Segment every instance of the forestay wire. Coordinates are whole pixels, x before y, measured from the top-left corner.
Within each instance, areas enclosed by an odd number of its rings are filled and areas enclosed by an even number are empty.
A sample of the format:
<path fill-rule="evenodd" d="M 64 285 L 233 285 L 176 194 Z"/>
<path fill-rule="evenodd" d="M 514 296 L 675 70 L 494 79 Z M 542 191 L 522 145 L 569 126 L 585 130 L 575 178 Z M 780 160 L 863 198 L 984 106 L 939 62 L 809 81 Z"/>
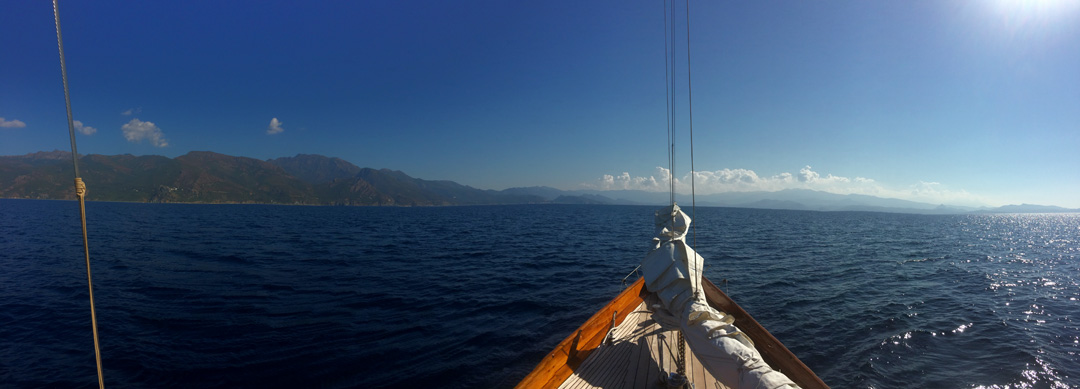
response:
<path fill-rule="evenodd" d="M 667 143 L 665 147 L 668 158 L 669 201 L 673 206 L 676 202 L 675 191 L 675 121 L 675 77 L 674 68 L 675 64 L 674 41 L 674 0 L 670 4 L 665 0 L 664 4 L 665 40 L 665 76 L 667 119 Z"/>
<path fill-rule="evenodd" d="M 695 183 L 696 171 L 694 165 L 693 130 L 692 107 L 692 92 L 690 50 L 690 21 L 689 0 L 686 0 L 686 11 L 687 67 L 688 93 L 688 113 L 689 133 L 691 173 L 692 204 L 691 219 L 696 219 L 696 194 Z M 691 223 L 692 247 L 697 247 L 696 242 L 696 224 Z M 694 290 L 700 290 L 700 286 Z"/>
<path fill-rule="evenodd" d="M 87 230 L 86 219 L 85 201 L 86 187 L 80 176 L 78 166 L 78 157 L 68 84 L 67 79 L 58 3 L 58 0 L 53 0 L 53 5 L 57 36 L 60 61 L 68 125 L 75 179 L 76 196 L 79 203 L 83 243 L 87 273 L 92 327 L 99 388 L 104 389 L 101 356 L 94 303 Z"/>
<path fill-rule="evenodd" d="M 677 187 L 675 182 L 676 172 L 676 117 L 677 110 L 676 78 L 675 67 L 676 63 L 675 28 L 676 23 L 675 6 L 675 0 L 664 0 L 665 29 L 665 78 L 667 102 L 667 137 L 668 141 L 666 145 L 669 166 L 668 175 L 670 201 L 673 207 L 676 203 L 676 191 Z M 696 173 L 694 163 L 691 71 L 690 60 L 690 19 L 689 0 L 685 1 L 686 49 L 688 97 L 688 114 L 690 153 L 691 197 L 692 201 L 691 220 L 696 219 Z M 680 331 L 678 343 L 679 348 L 677 366 L 679 375 L 685 375 L 685 345 L 682 333 Z M 696 225 L 691 222 L 691 247 L 696 247 Z M 691 280 L 692 284 L 696 281 L 695 291 L 700 290 L 700 280 Z M 696 264 L 696 257 L 691 261 Z"/>
<path fill-rule="evenodd" d="M 668 142 L 666 146 L 669 166 L 668 175 L 670 202 L 674 208 L 676 201 L 676 137 L 677 96 L 676 89 L 676 50 L 675 39 L 676 15 L 675 0 L 664 0 L 665 29 L 665 79 L 667 101 L 666 105 L 668 117 L 667 126 Z M 693 146 L 692 111 L 692 96 L 690 86 L 690 38 L 690 20 L 689 0 L 685 0 L 686 23 L 688 100 L 690 137 L 691 187 L 692 203 L 691 219 L 696 218 L 696 193 Z M 683 335 L 680 331 L 678 338 L 677 374 L 685 378 L 685 341 Z M 696 246 L 696 227 L 691 222 L 692 246 Z M 695 291 L 700 290 L 700 279 L 695 286 Z M 673 226 L 675 214 L 671 214 Z M 695 257 L 691 262 L 691 267 L 696 261 Z M 691 279 L 692 285 L 696 281 Z"/>

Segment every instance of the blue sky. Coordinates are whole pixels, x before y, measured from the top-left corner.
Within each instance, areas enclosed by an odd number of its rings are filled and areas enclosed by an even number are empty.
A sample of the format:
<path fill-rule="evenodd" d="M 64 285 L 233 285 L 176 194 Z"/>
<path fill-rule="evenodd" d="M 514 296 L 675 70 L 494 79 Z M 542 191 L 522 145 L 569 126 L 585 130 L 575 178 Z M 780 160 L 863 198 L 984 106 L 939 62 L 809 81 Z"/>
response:
<path fill-rule="evenodd" d="M 446 179 L 481 188 L 545 185 L 566 189 L 611 188 L 665 189 L 666 129 L 663 1 L 259 2 L 182 1 L 166 2 L 69 0 L 60 5 L 74 115 L 87 133 L 78 138 L 80 153 L 179 156 L 197 149 L 263 159 L 309 153 L 340 157 L 360 166 L 397 169 L 423 179 Z M 803 188 L 961 205 L 1027 203 L 1080 207 L 1080 1 L 978 1 L 844 2 L 695 2 L 691 4 L 691 45 L 696 185 L 701 192 Z M 0 156 L 69 148 L 50 1 L 0 2 Z M 676 174 L 681 189 L 690 182 L 686 96 L 685 24 L 678 23 L 676 114 L 679 147 Z"/>

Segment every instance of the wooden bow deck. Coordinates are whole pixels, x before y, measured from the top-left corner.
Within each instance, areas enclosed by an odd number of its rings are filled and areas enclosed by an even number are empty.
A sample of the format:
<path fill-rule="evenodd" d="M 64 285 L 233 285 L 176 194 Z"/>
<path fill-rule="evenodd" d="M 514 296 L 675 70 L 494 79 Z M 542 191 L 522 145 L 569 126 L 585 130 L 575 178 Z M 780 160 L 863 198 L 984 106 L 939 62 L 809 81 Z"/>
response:
<path fill-rule="evenodd" d="M 661 375 L 675 370 L 678 335 L 673 331 L 664 331 L 651 317 L 651 312 L 644 302 L 645 290 L 643 280 L 639 279 L 588 320 L 576 331 L 564 340 L 527 376 L 518 384 L 516 388 L 659 388 Z M 735 323 L 753 342 L 765 361 L 803 388 L 829 388 L 816 375 L 737 304 L 707 279 L 703 279 L 703 290 L 710 305 L 737 318 Z M 726 388 L 716 380 L 687 348 L 686 375 L 696 388 Z M 611 343 L 604 344 L 604 339 L 611 328 L 615 328 Z"/>
<path fill-rule="evenodd" d="M 677 370 L 676 361 L 678 354 L 678 334 L 674 331 L 665 331 L 651 317 L 651 312 L 643 301 L 616 329 L 612 342 L 601 346 L 592 352 L 589 357 L 558 387 L 568 389 L 607 388 L 661 388 L 661 377 Z M 686 375 L 695 388 L 728 388 L 713 377 L 687 348 L 686 359 Z"/>

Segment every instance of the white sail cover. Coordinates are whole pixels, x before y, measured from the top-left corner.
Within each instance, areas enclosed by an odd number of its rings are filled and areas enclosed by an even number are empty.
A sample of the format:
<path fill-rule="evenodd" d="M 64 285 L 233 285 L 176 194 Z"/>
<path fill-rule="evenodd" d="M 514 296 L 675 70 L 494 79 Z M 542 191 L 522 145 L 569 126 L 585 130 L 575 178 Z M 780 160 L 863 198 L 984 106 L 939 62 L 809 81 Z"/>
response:
<path fill-rule="evenodd" d="M 645 256 L 641 267 L 646 288 L 656 296 L 663 308 L 654 309 L 654 319 L 666 329 L 681 330 L 688 346 L 710 373 L 726 385 L 733 388 L 798 388 L 787 376 L 774 370 L 763 360 L 750 339 L 733 324 L 734 318 L 708 305 L 701 287 L 703 258 L 684 242 L 684 238 L 691 220 L 676 204 L 656 212 L 656 247 Z"/>

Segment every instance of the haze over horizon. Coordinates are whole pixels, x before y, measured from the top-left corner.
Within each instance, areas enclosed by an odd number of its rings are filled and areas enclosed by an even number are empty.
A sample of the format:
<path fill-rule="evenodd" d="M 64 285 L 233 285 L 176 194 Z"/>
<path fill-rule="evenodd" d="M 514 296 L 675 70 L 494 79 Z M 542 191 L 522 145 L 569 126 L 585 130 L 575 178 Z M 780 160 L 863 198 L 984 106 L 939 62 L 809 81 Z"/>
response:
<path fill-rule="evenodd" d="M 666 191 L 664 48 L 663 2 L 442 3 L 436 2 L 269 4 L 264 3 L 61 1 L 60 11 L 80 154 L 182 155 L 197 149 L 265 160 L 304 153 L 339 157 L 360 166 L 401 170 L 420 178 L 449 180 L 484 189 L 530 186 Z M 1000 0 L 987 2 L 690 4 L 696 189 L 701 194 L 735 191 L 806 189 L 967 206 L 1033 203 L 1080 209 L 1080 49 L 1080 2 Z M 0 155 L 18 155 L 69 147 L 51 4 L 44 0 L 0 3 L 0 50 Z M 680 192 L 689 192 L 689 154 L 687 132 L 685 24 L 676 24 L 677 176 Z"/>

